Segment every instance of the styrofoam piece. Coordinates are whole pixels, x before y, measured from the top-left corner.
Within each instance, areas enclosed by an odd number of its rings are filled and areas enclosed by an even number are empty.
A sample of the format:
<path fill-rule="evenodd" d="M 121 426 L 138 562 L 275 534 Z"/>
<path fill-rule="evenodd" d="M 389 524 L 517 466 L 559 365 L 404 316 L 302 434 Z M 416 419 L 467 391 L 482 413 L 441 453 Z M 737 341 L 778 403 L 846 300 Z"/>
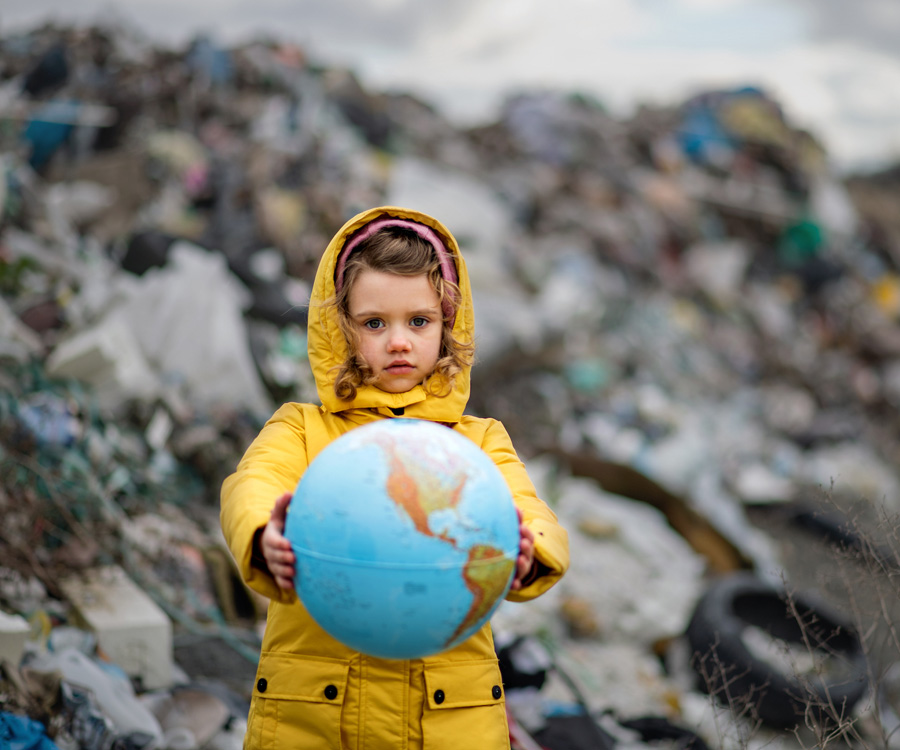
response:
<path fill-rule="evenodd" d="M 161 389 L 159 380 L 147 362 L 127 325 L 119 318 L 109 316 L 96 326 L 82 330 L 60 342 L 46 360 L 46 372 L 53 377 L 72 377 L 95 386 L 101 401 L 110 401 L 114 404 L 125 397 L 153 398 Z"/>
<path fill-rule="evenodd" d="M 118 567 L 111 566 L 92 570 L 86 575 L 66 579 L 60 586 L 86 627 L 96 634 L 99 649 L 132 678 L 138 678 L 146 690 L 169 687 L 172 682 L 172 624 L 165 612 Z"/>
<path fill-rule="evenodd" d="M 7 662 L 17 667 L 23 655 L 30 632 L 30 628 L 26 620 L 19 615 L 10 614 L 0 611 L 0 660 Z"/>

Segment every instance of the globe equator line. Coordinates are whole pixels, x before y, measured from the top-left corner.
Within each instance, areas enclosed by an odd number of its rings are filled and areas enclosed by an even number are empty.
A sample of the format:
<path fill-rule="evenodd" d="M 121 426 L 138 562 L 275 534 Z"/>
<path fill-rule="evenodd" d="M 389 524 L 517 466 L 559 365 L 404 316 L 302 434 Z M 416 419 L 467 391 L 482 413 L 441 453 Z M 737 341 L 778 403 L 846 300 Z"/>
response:
<path fill-rule="evenodd" d="M 512 558 L 506 555 L 499 555 L 489 558 L 481 558 L 474 560 L 469 560 L 464 564 L 452 562 L 430 562 L 415 563 L 359 560 L 335 556 L 317 552 L 291 545 L 295 555 L 308 557 L 329 562 L 339 563 L 355 567 L 364 567 L 390 569 L 401 569 L 432 570 L 450 569 L 466 567 L 476 567 L 501 561 L 509 561 L 518 555 L 518 550 Z"/>

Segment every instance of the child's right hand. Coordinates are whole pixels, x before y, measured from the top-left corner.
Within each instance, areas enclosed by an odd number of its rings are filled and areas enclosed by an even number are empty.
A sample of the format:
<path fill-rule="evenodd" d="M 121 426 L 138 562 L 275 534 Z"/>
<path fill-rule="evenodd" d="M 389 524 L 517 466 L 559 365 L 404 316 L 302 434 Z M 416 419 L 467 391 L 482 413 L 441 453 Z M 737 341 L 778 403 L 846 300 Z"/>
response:
<path fill-rule="evenodd" d="M 288 540 L 283 534 L 288 506 L 292 497 L 292 493 L 286 493 L 277 499 L 267 523 L 260 538 L 260 551 L 277 585 L 282 589 L 289 590 L 294 590 L 295 564 L 295 556 Z"/>

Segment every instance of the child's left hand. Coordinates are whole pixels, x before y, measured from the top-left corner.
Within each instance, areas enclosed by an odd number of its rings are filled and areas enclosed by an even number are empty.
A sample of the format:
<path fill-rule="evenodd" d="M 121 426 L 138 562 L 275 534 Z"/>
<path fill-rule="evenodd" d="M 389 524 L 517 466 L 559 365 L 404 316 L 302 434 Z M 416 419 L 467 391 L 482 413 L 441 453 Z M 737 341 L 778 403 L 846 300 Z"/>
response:
<path fill-rule="evenodd" d="M 534 533 L 524 525 L 522 518 L 522 511 L 517 508 L 517 514 L 519 522 L 520 542 L 519 553 L 516 564 L 516 572 L 515 577 L 511 585 L 511 590 L 515 591 L 520 590 L 523 586 L 523 580 L 526 579 L 530 572 L 534 563 Z"/>

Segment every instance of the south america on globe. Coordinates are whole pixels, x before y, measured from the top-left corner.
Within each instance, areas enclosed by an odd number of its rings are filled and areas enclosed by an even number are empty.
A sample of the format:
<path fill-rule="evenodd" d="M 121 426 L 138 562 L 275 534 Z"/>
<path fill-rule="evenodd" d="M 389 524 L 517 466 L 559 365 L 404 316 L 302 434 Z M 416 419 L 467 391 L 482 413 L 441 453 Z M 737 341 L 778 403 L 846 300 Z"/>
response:
<path fill-rule="evenodd" d="M 420 659 L 456 646 L 483 626 L 506 595 L 513 579 L 519 548 L 519 521 L 506 480 L 491 459 L 475 443 L 445 426 L 423 420 L 384 419 L 353 429 L 324 448 L 305 471 L 290 503 L 284 532 L 296 556 L 296 590 L 304 606 L 322 629 L 352 649 L 383 659 Z"/>

